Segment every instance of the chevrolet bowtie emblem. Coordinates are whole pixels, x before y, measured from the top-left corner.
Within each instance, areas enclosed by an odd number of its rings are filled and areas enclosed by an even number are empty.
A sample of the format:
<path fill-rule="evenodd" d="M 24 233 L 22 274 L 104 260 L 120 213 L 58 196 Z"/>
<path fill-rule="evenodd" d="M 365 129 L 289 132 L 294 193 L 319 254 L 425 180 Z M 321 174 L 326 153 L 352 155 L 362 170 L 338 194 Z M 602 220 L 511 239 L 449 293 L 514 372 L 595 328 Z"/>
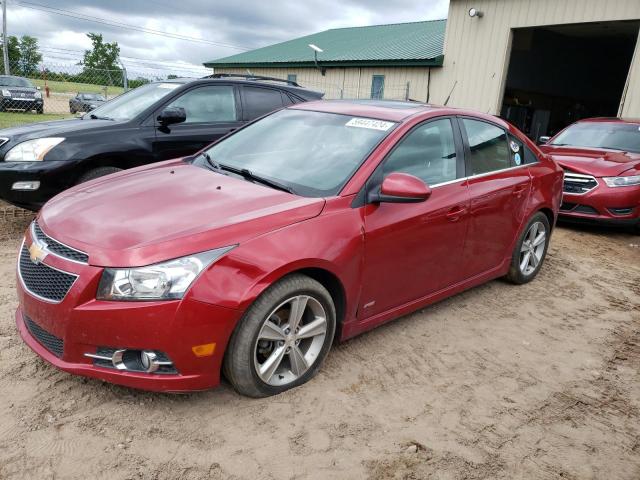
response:
<path fill-rule="evenodd" d="M 39 264 L 47 257 L 48 253 L 43 247 L 38 244 L 39 243 L 33 242 L 29 248 L 29 253 L 31 261 L 35 264 Z"/>

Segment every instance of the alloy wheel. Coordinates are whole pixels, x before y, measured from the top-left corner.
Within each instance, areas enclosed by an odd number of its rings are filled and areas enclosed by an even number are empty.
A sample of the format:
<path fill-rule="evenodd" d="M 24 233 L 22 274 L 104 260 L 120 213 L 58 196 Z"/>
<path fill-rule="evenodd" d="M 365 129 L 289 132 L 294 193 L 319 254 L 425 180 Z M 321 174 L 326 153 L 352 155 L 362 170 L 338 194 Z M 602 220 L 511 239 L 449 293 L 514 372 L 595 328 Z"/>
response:
<path fill-rule="evenodd" d="M 313 297 L 306 295 L 297 295 L 286 300 L 276 307 L 266 319 L 258 335 L 254 353 L 254 368 L 260 379 L 267 384 L 274 386 L 282 386 L 294 382 L 303 375 L 314 365 L 324 345 L 327 333 L 327 315 L 321 303 Z"/>
<path fill-rule="evenodd" d="M 531 275 L 538 267 L 543 257 L 545 251 L 547 234 L 545 225 L 539 221 L 532 224 L 529 228 L 525 236 L 520 249 L 519 266 L 520 270 L 523 275 Z"/>

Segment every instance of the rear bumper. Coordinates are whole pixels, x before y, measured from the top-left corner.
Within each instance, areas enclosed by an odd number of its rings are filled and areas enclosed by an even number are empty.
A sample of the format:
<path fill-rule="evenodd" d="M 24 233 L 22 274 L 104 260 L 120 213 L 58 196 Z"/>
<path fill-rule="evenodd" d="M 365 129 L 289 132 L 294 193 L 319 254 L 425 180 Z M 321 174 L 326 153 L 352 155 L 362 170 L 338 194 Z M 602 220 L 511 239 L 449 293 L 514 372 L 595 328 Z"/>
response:
<path fill-rule="evenodd" d="M 563 200 L 559 213 L 561 219 L 593 223 L 634 226 L 640 222 L 640 186 L 610 188 L 601 179 L 597 179 L 598 186 L 586 194 L 580 195 L 564 193 Z"/>

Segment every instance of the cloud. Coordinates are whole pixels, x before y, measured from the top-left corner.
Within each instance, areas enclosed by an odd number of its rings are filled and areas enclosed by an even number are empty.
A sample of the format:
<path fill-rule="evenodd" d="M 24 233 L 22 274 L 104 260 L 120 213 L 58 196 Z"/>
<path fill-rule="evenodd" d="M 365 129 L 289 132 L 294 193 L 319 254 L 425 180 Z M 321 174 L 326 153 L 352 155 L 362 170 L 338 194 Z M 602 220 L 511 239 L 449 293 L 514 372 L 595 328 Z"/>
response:
<path fill-rule="evenodd" d="M 304 2 L 251 0 L 232 2 L 212 2 L 208 0 L 83 0 L 16 0 L 8 4 L 8 34 L 19 36 L 25 34 L 37 37 L 47 63 L 75 63 L 83 57 L 81 51 L 91 46 L 85 34 L 89 32 L 102 33 L 106 41 L 117 41 L 128 69 L 144 71 L 176 69 L 185 73 L 201 71 L 202 62 L 242 52 L 229 46 L 253 49 L 332 28 L 446 18 L 449 0 L 398 0 L 391 2 L 387 0 L 308 0 Z M 176 39 L 62 15 L 80 14 L 100 18 L 109 23 L 124 24 L 207 40 L 217 44 L 210 44 Z"/>

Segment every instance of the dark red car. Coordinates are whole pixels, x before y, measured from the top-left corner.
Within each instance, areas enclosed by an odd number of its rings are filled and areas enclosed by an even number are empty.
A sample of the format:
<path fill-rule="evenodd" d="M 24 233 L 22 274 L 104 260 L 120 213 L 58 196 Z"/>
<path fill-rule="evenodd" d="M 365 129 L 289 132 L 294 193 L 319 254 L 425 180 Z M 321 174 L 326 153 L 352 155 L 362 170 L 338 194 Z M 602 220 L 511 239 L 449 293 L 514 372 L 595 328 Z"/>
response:
<path fill-rule="evenodd" d="M 595 118 L 580 121 L 572 124 L 542 145 L 541 149 L 552 156 L 565 169 L 564 188 L 564 197 L 560 212 L 561 217 L 574 220 L 632 226 L 637 229 L 640 225 L 640 120 L 624 120 L 613 118 Z"/>
<path fill-rule="evenodd" d="M 243 128 L 192 157 L 141 167 L 74 187 L 49 201 L 28 230 L 18 260 L 19 307 L 15 316 L 22 339 L 37 353 L 62 370 L 137 388 L 164 391 L 202 390 L 219 385 L 221 371 L 240 393 L 257 397 L 275 394 L 306 382 L 316 373 L 334 341 L 342 341 L 409 312 L 503 275 L 520 284 L 534 279 L 542 264 L 561 200 L 562 169 L 512 126 L 494 117 L 465 111 L 400 102 L 334 102 L 307 103 L 281 110 Z"/>

